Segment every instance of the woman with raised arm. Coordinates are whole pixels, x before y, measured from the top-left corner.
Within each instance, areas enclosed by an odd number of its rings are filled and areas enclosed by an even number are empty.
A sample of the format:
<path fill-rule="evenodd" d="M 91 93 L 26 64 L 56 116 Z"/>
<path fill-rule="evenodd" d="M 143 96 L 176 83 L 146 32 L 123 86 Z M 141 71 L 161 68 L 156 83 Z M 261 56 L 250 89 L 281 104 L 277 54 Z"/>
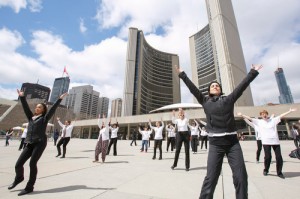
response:
<path fill-rule="evenodd" d="M 238 115 L 243 117 L 243 118 L 247 119 L 251 122 L 256 126 L 258 132 L 260 132 L 261 136 L 262 143 L 264 150 L 265 156 L 264 161 L 264 165 L 265 167 L 263 171 L 263 175 L 266 176 L 268 175 L 271 162 L 271 147 L 274 150 L 276 158 L 276 168 L 278 177 L 284 179 L 285 177 L 282 172 L 283 163 L 283 159 L 281 154 L 281 150 L 279 140 L 277 129 L 277 125 L 281 120 L 283 117 L 292 112 L 296 111 L 296 109 L 290 109 L 290 110 L 276 117 L 273 117 L 269 118 L 268 115 L 268 111 L 264 110 L 260 112 L 261 119 L 250 118 L 249 116 L 238 113 Z"/>
<path fill-rule="evenodd" d="M 174 128 L 173 124 L 169 123 L 166 127 L 167 135 L 167 146 L 166 151 L 168 152 L 170 144 L 171 144 L 171 150 L 173 153 L 173 149 L 175 148 L 175 140 L 176 132 L 175 134 L 176 125 Z"/>
<path fill-rule="evenodd" d="M 175 112 L 173 109 L 172 123 L 177 125 L 178 131 L 176 137 L 176 148 L 174 162 L 172 166 L 171 165 L 171 169 L 175 169 L 177 166 L 179 156 L 182 144 L 182 142 L 184 142 L 185 152 L 185 161 L 186 171 L 189 171 L 190 165 L 190 157 L 189 153 L 190 141 L 190 135 L 188 129 L 188 121 L 189 121 L 185 116 L 185 115 L 184 111 L 180 108 L 178 113 L 178 117 L 179 118 L 175 119 Z"/>
<path fill-rule="evenodd" d="M 164 127 L 164 124 L 161 118 L 161 122 L 157 121 L 156 123 L 156 127 L 154 127 L 151 125 L 151 121 L 149 118 L 149 127 L 153 130 L 154 130 L 155 133 L 154 138 L 154 152 L 152 160 L 156 159 L 156 149 L 159 148 L 160 156 L 159 155 L 159 160 L 163 159 L 162 158 L 162 141 L 163 137 L 162 135 Z"/>
<path fill-rule="evenodd" d="M 224 155 L 228 156 L 228 161 L 233 173 L 233 179 L 236 192 L 236 198 L 241 199 L 248 199 L 248 188 L 247 173 L 244 161 L 242 150 L 238 141 L 236 132 L 237 128 L 235 123 L 234 112 L 234 104 L 242 94 L 243 92 L 255 78 L 258 74 L 258 70 L 263 67 L 260 65 L 252 65 L 251 69 L 247 76 L 242 81 L 228 96 L 223 96 L 221 85 L 215 81 L 210 83 L 208 87 L 208 96 L 204 96 L 202 92 L 198 89 L 181 69 L 176 66 L 176 70 L 181 78 L 194 96 L 202 106 L 206 115 L 207 124 L 206 128 L 209 138 L 209 145 L 210 149 L 208 153 L 207 168 L 207 173 L 203 183 L 200 195 L 200 199 L 213 198 L 214 191 L 221 171 Z"/>
<path fill-rule="evenodd" d="M 63 125 L 59 117 L 57 117 L 57 120 L 59 125 L 62 129 L 62 132 L 61 137 L 58 143 L 57 144 L 57 149 L 58 153 L 56 157 L 59 157 L 61 154 L 61 150 L 60 146 L 63 145 L 63 153 L 61 158 L 65 158 L 67 144 L 69 143 L 73 129 L 74 125 L 71 124 L 71 121 L 68 120 L 67 119 Z"/>
<path fill-rule="evenodd" d="M 113 151 L 113 155 L 116 156 L 117 156 L 117 147 L 118 133 L 117 135 L 119 128 L 119 127 L 117 119 L 116 118 L 116 123 L 115 123 L 111 126 L 109 122 L 109 128 L 111 131 L 111 137 L 108 148 L 106 156 L 107 155 L 109 155 L 111 146 L 114 145 Z"/>
<path fill-rule="evenodd" d="M 34 113 L 32 113 L 29 107 L 25 97 L 23 91 L 17 90 L 20 100 L 26 116 L 28 120 L 27 135 L 25 140 L 26 146 L 23 150 L 18 159 L 15 166 L 15 170 L 16 174 L 14 182 L 7 189 L 13 189 L 17 185 L 24 180 L 24 165 L 26 161 L 30 158 L 30 171 L 29 180 L 24 190 L 23 190 L 17 195 L 24 195 L 29 193 L 33 191 L 37 175 L 37 163 L 44 151 L 47 145 L 47 139 L 46 130 L 48 122 L 54 114 L 56 109 L 62 100 L 67 94 L 67 93 L 62 94 L 59 98 L 47 113 L 47 108 L 46 104 L 42 103 L 36 105 Z"/>
<path fill-rule="evenodd" d="M 192 125 L 189 125 L 188 123 L 189 130 L 190 128 L 191 136 L 191 147 L 194 154 L 198 153 L 197 152 L 198 145 L 199 135 L 199 125 L 197 121 L 195 119 L 192 123 Z"/>
<path fill-rule="evenodd" d="M 98 139 L 95 150 L 95 160 L 92 162 L 98 162 L 99 160 L 99 154 L 102 153 L 101 159 L 102 157 L 102 163 L 106 162 L 105 161 L 106 156 L 108 147 L 109 139 L 109 130 L 108 119 L 104 117 L 106 116 L 103 114 L 103 122 L 100 118 L 100 114 L 98 120 L 98 125 L 100 129 Z"/>

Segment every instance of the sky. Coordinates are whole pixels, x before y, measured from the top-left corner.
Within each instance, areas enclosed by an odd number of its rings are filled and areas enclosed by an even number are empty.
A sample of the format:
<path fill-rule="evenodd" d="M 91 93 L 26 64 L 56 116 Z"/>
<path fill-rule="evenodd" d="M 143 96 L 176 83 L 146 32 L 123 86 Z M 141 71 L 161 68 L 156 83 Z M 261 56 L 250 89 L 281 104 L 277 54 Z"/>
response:
<path fill-rule="evenodd" d="M 55 78 L 61 77 L 65 66 L 71 80 L 70 88 L 81 85 L 92 85 L 96 91 L 100 92 L 100 96 L 112 99 L 123 97 L 123 90 L 126 60 L 127 39 L 129 27 L 134 27 L 143 31 L 147 41 L 151 46 L 159 50 L 179 55 L 180 65 L 187 73 L 191 77 L 189 45 L 189 37 L 203 28 L 208 23 L 205 0 L 78 0 L 0 0 L 0 98 L 17 99 L 16 89 L 21 87 L 23 82 L 37 83 L 52 88 Z M 287 82 L 290 87 L 295 103 L 300 103 L 300 74 L 299 70 L 300 62 L 300 0 L 254 0 L 248 1 L 232 0 L 233 5 L 247 67 L 247 72 L 252 64 L 262 64 L 263 66 L 258 77 L 251 84 L 251 88 L 255 105 L 262 105 L 268 103 L 279 103 L 278 97 L 279 93 L 274 73 L 278 66 L 283 68 Z M 181 83 L 182 102 L 188 103 L 193 102 L 192 97 L 182 81 Z"/>

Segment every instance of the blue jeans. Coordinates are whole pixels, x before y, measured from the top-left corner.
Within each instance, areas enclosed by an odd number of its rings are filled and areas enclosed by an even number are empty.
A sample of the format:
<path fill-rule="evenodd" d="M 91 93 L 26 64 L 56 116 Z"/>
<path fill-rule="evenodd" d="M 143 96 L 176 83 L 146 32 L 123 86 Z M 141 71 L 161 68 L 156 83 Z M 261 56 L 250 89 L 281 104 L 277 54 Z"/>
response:
<path fill-rule="evenodd" d="M 144 147 L 145 145 L 145 150 L 147 153 L 148 145 L 148 140 L 142 140 L 142 146 L 141 151 L 144 151 Z"/>

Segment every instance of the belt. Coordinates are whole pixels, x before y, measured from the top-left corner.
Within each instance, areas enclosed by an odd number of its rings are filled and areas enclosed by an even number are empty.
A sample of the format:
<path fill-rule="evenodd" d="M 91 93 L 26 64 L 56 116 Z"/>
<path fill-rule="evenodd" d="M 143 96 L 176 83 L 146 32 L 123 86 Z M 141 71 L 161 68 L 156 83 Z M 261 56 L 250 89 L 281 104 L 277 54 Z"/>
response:
<path fill-rule="evenodd" d="M 208 133 L 208 136 L 211 137 L 220 137 L 228 135 L 237 135 L 237 132 L 227 132 L 223 133 Z"/>

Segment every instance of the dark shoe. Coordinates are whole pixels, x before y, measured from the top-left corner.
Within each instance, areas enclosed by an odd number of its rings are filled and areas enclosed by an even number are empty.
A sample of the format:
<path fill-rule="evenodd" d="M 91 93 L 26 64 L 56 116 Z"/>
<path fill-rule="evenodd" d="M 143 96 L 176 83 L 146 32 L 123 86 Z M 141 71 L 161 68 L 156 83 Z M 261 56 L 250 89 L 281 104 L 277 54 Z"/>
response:
<path fill-rule="evenodd" d="M 25 189 L 21 191 L 18 195 L 19 196 L 20 196 L 33 192 L 33 190 L 29 190 Z"/>
<path fill-rule="evenodd" d="M 152 158 L 153 160 L 157 158 L 155 157 Z"/>
<path fill-rule="evenodd" d="M 159 157 L 159 160 L 162 160 L 162 157 Z"/>
<path fill-rule="evenodd" d="M 61 156 L 63 157 L 59 157 L 61 158 L 65 158 L 65 156 Z"/>
<path fill-rule="evenodd" d="M 19 181 L 15 181 L 7 188 L 10 190 L 14 188 L 15 187 L 25 179 L 23 177 L 23 179 Z"/>
<path fill-rule="evenodd" d="M 283 179 L 285 179 L 285 177 L 282 173 L 277 176 Z"/>
<path fill-rule="evenodd" d="M 189 171 L 189 168 L 184 169 L 187 171 Z"/>
<path fill-rule="evenodd" d="M 268 175 L 268 172 L 267 171 L 263 171 L 263 175 L 266 176 Z"/>
<path fill-rule="evenodd" d="M 171 168 L 173 171 L 176 167 L 175 166 L 171 166 Z"/>
<path fill-rule="evenodd" d="M 58 157 L 62 154 L 59 154 L 55 157 Z"/>

